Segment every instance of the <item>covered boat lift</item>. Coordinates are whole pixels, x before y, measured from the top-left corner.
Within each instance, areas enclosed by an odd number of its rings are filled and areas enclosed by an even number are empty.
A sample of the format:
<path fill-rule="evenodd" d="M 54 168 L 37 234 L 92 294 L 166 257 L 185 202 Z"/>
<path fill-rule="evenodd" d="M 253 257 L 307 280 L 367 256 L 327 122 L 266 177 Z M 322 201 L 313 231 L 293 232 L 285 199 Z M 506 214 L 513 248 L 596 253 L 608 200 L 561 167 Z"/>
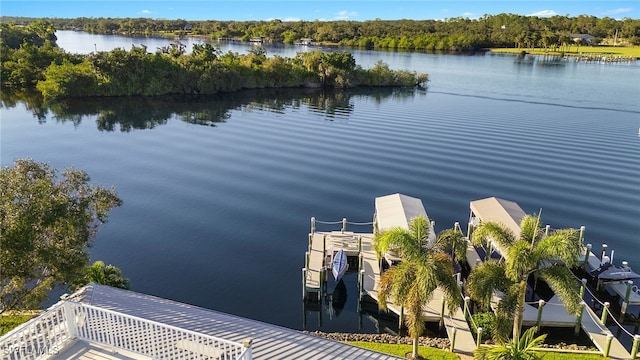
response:
<path fill-rule="evenodd" d="M 501 223 L 505 225 L 509 229 L 517 236 L 520 234 L 520 223 L 522 219 L 526 214 L 525 213 L 516 202 L 493 197 L 472 201 L 470 203 L 470 222 L 473 226 L 477 226 L 482 221 L 489 221 Z"/>
<path fill-rule="evenodd" d="M 375 198 L 375 215 L 377 230 L 380 232 L 398 227 L 408 230 L 409 228 L 408 223 L 414 218 L 418 216 L 423 216 L 429 218 L 421 200 L 402 194 L 398 193 Z M 429 237 L 430 240 L 435 240 L 435 234 L 433 225 L 433 221 L 431 221 Z"/>

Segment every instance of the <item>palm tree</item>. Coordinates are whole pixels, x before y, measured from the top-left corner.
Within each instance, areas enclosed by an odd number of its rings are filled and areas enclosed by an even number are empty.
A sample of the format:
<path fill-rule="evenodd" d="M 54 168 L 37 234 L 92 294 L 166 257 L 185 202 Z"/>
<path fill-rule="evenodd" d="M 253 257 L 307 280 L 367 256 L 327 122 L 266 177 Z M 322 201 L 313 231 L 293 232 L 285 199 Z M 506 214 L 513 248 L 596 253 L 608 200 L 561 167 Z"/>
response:
<path fill-rule="evenodd" d="M 71 289 L 76 289 L 89 283 L 95 283 L 125 289 L 129 289 L 130 285 L 129 279 L 125 278 L 122 273 L 121 269 L 113 265 L 107 265 L 102 261 L 95 261 L 92 265 L 87 267 L 86 272 L 84 277 L 77 280 L 71 287 Z"/>
<path fill-rule="evenodd" d="M 472 233 L 472 241 L 477 247 L 492 241 L 502 255 L 502 259 L 485 261 L 477 266 L 471 273 L 468 280 L 468 288 L 472 298 L 488 305 L 496 290 L 504 294 L 496 310 L 498 337 L 505 335 L 504 326 L 513 315 L 512 337 L 517 342 L 520 337 L 528 279 L 532 275 L 545 281 L 557 295 L 571 313 L 578 313 L 579 305 L 582 300 L 578 294 L 578 285 L 569 269 L 578 264 L 581 247 L 578 231 L 574 229 L 560 229 L 547 234 L 540 226 L 539 216 L 527 215 L 521 220 L 520 227 L 521 231 L 518 238 L 503 225 L 495 222 L 483 222 Z"/>
<path fill-rule="evenodd" d="M 410 221 L 408 230 L 399 227 L 384 232 L 376 236 L 375 247 L 380 256 L 390 249 L 395 249 L 399 254 L 402 260 L 398 265 L 392 267 L 382 274 L 379 285 L 379 305 L 380 309 L 386 309 L 388 298 L 397 305 L 402 307 L 406 313 L 405 323 L 413 340 L 412 356 L 417 359 L 418 353 L 418 341 L 425 328 L 425 319 L 423 313 L 423 308 L 430 300 L 437 287 L 441 288 L 445 293 L 450 311 L 454 311 L 461 301 L 461 295 L 456 281 L 450 256 L 439 249 L 436 242 L 429 242 L 429 220 L 423 216 L 417 216 Z"/>
<path fill-rule="evenodd" d="M 546 338 L 546 334 L 534 338 L 537 328 L 533 327 L 525 331 L 523 335 L 519 340 L 511 339 L 506 342 L 501 342 L 499 346 L 493 347 L 483 346 L 474 351 L 474 359 L 483 360 L 537 360 L 542 358 L 535 352 L 535 348 L 540 347 Z"/>

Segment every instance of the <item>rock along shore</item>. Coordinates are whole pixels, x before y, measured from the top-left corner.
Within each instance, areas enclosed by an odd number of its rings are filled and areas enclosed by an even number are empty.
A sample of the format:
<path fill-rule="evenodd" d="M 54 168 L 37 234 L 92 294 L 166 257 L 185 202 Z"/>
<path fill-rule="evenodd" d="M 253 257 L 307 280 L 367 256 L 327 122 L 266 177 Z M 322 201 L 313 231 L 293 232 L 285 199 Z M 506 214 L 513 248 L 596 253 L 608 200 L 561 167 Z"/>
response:
<path fill-rule="evenodd" d="M 369 334 L 347 333 L 327 333 L 319 331 L 303 331 L 304 333 L 332 340 L 336 341 L 345 342 L 360 341 L 390 344 L 412 344 L 412 340 L 410 337 L 387 334 Z M 557 344 L 544 344 L 540 347 L 561 350 L 580 351 L 589 351 L 598 350 L 591 346 L 578 345 L 561 342 Z M 445 338 L 420 337 L 419 345 L 424 346 L 442 349 L 449 349 L 450 345 L 449 339 Z"/>
<path fill-rule="evenodd" d="M 380 343 L 391 344 L 412 344 L 412 340 L 410 337 L 396 336 L 389 334 L 365 334 L 343 333 L 326 333 L 318 331 L 304 331 L 304 333 L 320 337 L 342 342 L 360 341 Z M 440 338 L 420 337 L 419 345 L 424 346 L 442 349 L 448 349 L 450 345 L 449 339 L 444 338 Z"/>

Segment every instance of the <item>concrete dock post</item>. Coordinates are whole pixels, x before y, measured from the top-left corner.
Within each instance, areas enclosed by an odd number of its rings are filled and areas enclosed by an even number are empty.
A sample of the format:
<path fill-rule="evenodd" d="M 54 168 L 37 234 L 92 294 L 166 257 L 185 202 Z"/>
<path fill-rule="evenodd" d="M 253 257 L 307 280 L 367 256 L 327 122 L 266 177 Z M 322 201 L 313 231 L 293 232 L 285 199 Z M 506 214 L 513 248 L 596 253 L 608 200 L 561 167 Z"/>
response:
<path fill-rule="evenodd" d="M 601 323 L 604 325 L 606 325 L 607 318 L 609 310 L 610 304 L 609 302 L 605 302 L 603 308 L 601 318 Z"/>
<path fill-rule="evenodd" d="M 463 313 L 466 320 L 466 318 L 469 313 L 469 304 L 470 300 L 471 300 L 469 296 L 465 296 L 467 297 L 464 297 L 464 308 Z"/>
<path fill-rule="evenodd" d="M 604 357 L 608 357 L 609 355 L 611 344 L 612 341 L 614 337 L 613 334 L 609 333 L 608 335 L 607 333 L 606 340 L 603 355 Z"/>
<path fill-rule="evenodd" d="M 627 309 L 633 285 L 633 281 L 629 280 L 627 282 L 627 287 L 626 292 L 621 307 L 620 318 L 619 320 L 621 323 L 624 319 Z"/>
<path fill-rule="evenodd" d="M 585 226 L 581 226 L 580 229 L 579 236 L 579 240 L 581 244 L 584 240 L 584 238 Z"/>
<path fill-rule="evenodd" d="M 473 223 L 471 222 L 468 223 L 467 233 L 467 237 L 470 241 L 473 231 Z"/>
<path fill-rule="evenodd" d="M 363 285 L 362 280 L 363 280 L 361 275 L 362 271 L 363 270 L 359 269 L 357 274 L 358 288 L 358 298 L 359 302 L 361 299 L 361 295 L 363 291 Z"/>
<path fill-rule="evenodd" d="M 302 268 L 302 296 L 303 300 L 306 300 L 307 295 L 306 284 L 306 274 L 307 270 L 306 268 Z"/>
<path fill-rule="evenodd" d="M 545 237 L 549 235 L 550 226 L 548 223 L 545 227 Z"/>
<path fill-rule="evenodd" d="M 315 217 L 311 217 L 311 234 L 314 234 L 315 233 L 316 225 L 316 221 Z"/>
<path fill-rule="evenodd" d="M 537 321 L 536 325 L 537 327 L 537 331 L 535 332 L 539 331 L 541 324 L 541 320 L 543 312 L 543 309 L 545 304 L 545 300 L 541 299 L 540 298 L 538 305 L 539 303 L 537 314 Z"/>
<path fill-rule="evenodd" d="M 475 330 L 477 330 L 477 337 L 476 344 L 476 348 L 479 348 L 481 344 L 482 335 L 483 329 L 482 327 L 479 327 Z"/>
<path fill-rule="evenodd" d="M 581 325 L 581 321 L 585 307 L 585 303 L 583 300 L 580 304 L 580 309 L 578 315 L 577 314 L 576 324 L 574 328 L 574 335 L 577 336 L 580 334 Z"/>
<path fill-rule="evenodd" d="M 607 252 L 608 245 L 603 243 L 601 249 L 601 257 L 600 255 L 601 262 L 606 254 L 606 250 Z"/>
<path fill-rule="evenodd" d="M 453 352 L 454 352 L 455 346 L 456 333 L 457 331 L 456 327 L 452 327 L 452 333 L 450 341 L 450 351 Z"/>
<path fill-rule="evenodd" d="M 631 353 L 631 359 L 635 359 L 638 352 L 638 350 L 640 343 L 640 335 L 636 334 L 634 337 Z"/>
<path fill-rule="evenodd" d="M 342 221 L 342 228 L 341 232 L 344 233 L 346 232 L 347 223 L 347 219 L 345 218 L 343 218 Z"/>
<path fill-rule="evenodd" d="M 584 299 L 584 295 L 587 282 L 587 280 L 586 278 L 582 278 L 581 281 L 581 285 L 579 295 L 580 295 L 580 299 L 582 300 Z"/>
<path fill-rule="evenodd" d="M 458 232 L 462 233 L 462 231 L 460 227 L 459 222 L 454 222 L 454 230 L 456 231 L 460 231 Z"/>
<path fill-rule="evenodd" d="M 586 246 L 586 250 L 584 260 L 584 269 L 587 270 L 588 270 L 588 261 L 592 248 L 592 244 L 587 244 Z"/>
<path fill-rule="evenodd" d="M 443 326 L 444 324 L 445 304 L 445 296 L 443 295 L 441 299 L 441 304 L 440 317 L 439 326 L 440 330 Z"/>

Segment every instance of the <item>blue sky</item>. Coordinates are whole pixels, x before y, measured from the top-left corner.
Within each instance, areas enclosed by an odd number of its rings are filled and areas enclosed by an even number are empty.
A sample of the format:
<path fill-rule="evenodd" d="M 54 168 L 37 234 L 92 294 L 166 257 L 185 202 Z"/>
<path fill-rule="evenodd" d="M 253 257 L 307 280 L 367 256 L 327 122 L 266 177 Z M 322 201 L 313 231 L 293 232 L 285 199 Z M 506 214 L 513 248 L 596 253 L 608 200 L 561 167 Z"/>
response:
<path fill-rule="evenodd" d="M 493 1 L 471 0 L 462 1 L 452 0 L 446 1 L 424 0 L 403 1 L 397 0 L 359 0 L 327 1 L 283 0 L 278 1 L 260 0 L 237 0 L 233 1 L 211 0 L 188 1 L 152 0 L 124 1 L 120 0 L 102 1 L 81 0 L 71 1 L 0 0 L 0 14 L 10 16 L 45 17 L 142 17 L 158 19 L 215 20 L 264 20 L 279 19 L 284 21 L 343 20 L 365 21 L 378 18 L 387 20 L 408 19 L 441 19 L 459 17 L 477 18 L 485 14 L 513 13 L 523 15 L 549 16 L 558 15 L 592 15 L 600 18 L 606 16 L 618 19 L 627 18 L 640 19 L 640 0 L 621 1 L 593 0 L 535 1 Z"/>

